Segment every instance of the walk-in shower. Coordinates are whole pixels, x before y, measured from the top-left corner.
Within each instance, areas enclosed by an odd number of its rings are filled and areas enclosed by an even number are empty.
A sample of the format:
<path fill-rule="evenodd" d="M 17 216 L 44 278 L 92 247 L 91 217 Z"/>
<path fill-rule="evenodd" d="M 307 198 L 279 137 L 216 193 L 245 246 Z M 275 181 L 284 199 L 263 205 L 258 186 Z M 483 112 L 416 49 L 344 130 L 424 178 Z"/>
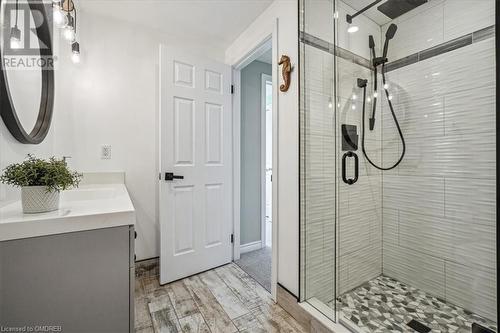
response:
<path fill-rule="evenodd" d="M 495 0 L 300 0 L 300 205 L 301 251 L 300 297 L 332 320 L 358 332 L 497 332 L 496 159 Z"/>

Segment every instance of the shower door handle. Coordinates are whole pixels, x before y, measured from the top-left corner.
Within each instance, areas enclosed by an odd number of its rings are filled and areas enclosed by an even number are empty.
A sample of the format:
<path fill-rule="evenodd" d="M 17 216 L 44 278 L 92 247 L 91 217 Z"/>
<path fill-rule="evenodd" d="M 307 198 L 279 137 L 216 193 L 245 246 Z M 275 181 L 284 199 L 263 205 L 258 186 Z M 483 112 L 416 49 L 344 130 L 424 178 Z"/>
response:
<path fill-rule="evenodd" d="M 345 183 L 349 185 L 352 185 L 357 182 L 359 174 L 359 159 L 356 153 L 349 151 L 343 155 L 342 162 L 342 178 Z M 350 178 L 348 179 L 346 175 L 346 160 L 349 156 L 349 158 L 353 157 L 354 159 L 354 163 L 355 173 L 354 178 Z"/>

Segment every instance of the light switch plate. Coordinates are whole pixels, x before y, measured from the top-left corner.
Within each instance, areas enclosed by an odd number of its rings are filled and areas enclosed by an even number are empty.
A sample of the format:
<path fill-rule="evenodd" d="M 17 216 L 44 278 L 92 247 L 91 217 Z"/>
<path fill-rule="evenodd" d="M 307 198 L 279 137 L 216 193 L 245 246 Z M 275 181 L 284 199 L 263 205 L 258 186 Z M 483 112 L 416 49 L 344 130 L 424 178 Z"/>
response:
<path fill-rule="evenodd" d="M 111 145 L 102 145 L 101 148 L 101 159 L 111 159 L 112 153 L 112 149 Z"/>

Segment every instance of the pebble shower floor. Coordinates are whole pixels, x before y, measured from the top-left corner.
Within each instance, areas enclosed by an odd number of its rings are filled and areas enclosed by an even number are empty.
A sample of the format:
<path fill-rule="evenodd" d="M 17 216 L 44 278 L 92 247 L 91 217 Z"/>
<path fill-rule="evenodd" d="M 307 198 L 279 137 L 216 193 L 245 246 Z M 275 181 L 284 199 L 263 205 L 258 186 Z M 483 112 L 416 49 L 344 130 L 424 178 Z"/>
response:
<path fill-rule="evenodd" d="M 441 333 L 449 332 L 470 333 L 472 323 L 476 323 L 493 331 L 497 332 L 497 325 L 492 321 L 468 311 L 462 308 L 448 303 L 438 298 L 388 277 L 380 276 L 344 294 L 338 298 L 337 307 L 343 316 L 360 328 L 364 332 L 417 332 L 406 324 L 414 319 L 430 328 L 430 332 Z"/>

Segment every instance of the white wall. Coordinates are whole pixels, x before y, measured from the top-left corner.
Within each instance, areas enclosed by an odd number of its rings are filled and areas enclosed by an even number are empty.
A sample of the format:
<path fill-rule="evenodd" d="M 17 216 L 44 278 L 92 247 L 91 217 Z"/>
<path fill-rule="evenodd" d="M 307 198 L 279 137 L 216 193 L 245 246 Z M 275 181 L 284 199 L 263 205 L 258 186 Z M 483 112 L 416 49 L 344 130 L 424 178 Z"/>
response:
<path fill-rule="evenodd" d="M 56 74 L 56 100 L 53 126 L 46 140 L 37 146 L 19 144 L 10 135 L 4 125 L 0 123 L 0 168 L 24 158 L 27 153 L 33 153 L 41 157 L 71 155 L 70 166 L 80 171 L 97 171 L 124 170 L 126 174 L 126 183 L 137 211 L 137 228 L 139 237 L 136 243 L 137 260 L 159 255 L 157 191 L 157 94 L 156 89 L 159 42 L 169 42 L 168 37 L 140 26 L 81 11 L 79 22 L 82 56 L 82 64 L 74 65 L 68 62 L 69 54 L 61 55 L 61 67 Z M 279 134 L 279 212 L 280 228 L 278 237 L 279 251 L 279 282 L 298 296 L 298 91 L 298 41 L 297 0 L 277 0 L 245 30 L 227 50 L 225 54 L 191 45 L 179 45 L 218 60 L 226 59 L 226 63 L 234 64 L 273 31 L 275 21 L 279 18 L 278 53 L 289 55 L 296 69 L 292 73 L 292 83 L 287 93 L 280 93 L 278 98 L 280 123 Z M 0 185 L 0 201 L 15 200 L 19 198 L 19 192 Z M 100 160 L 100 144 L 112 144 L 114 157 L 110 160 Z"/>
<path fill-rule="evenodd" d="M 157 79 L 158 47 L 161 41 L 170 45 L 168 37 L 160 33 L 137 25 L 82 11 L 79 16 L 80 42 L 82 53 L 82 62 L 76 66 L 69 61 L 70 46 L 61 41 L 60 66 L 56 73 L 56 96 L 53 125 L 47 139 L 38 146 L 17 144 L 0 120 L 0 168 L 24 158 L 28 152 L 43 157 L 68 155 L 73 157 L 69 162 L 69 166 L 79 171 L 110 171 L 121 170 L 126 172 L 126 184 L 137 212 L 137 223 L 138 239 L 136 243 L 137 260 L 159 256 L 159 232 L 157 198 L 158 157 L 157 132 Z M 0 203 L 19 199 L 19 192 L 0 184 Z M 223 60 L 223 54 L 190 45 L 176 45 L 197 53 L 201 53 L 216 60 Z M 100 160 L 100 148 L 102 144 L 112 144 L 112 160 Z"/>
<path fill-rule="evenodd" d="M 278 282 L 293 293 L 298 296 L 299 249 L 298 180 L 298 54 L 298 4 L 296 0 L 276 0 L 246 29 L 226 51 L 226 62 L 232 65 L 236 64 L 247 55 L 268 36 L 272 34 L 276 20 L 278 20 L 278 55 L 287 54 L 295 68 L 291 76 L 291 85 L 288 92 L 278 94 L 278 110 L 279 126 L 277 135 L 279 143 L 278 152 L 278 165 L 273 167 L 278 170 L 278 201 L 277 205 L 278 215 Z M 277 71 L 275 74 L 281 82 L 281 76 Z"/>
<path fill-rule="evenodd" d="M 266 96 L 261 96 L 262 88 L 262 74 L 266 74 L 271 75 L 271 65 L 258 61 L 254 61 L 241 70 L 241 178 L 240 243 L 243 245 L 261 240 L 261 209 L 262 201 L 261 182 L 262 184 L 261 175 L 262 164 L 261 157 L 261 136 L 262 126 L 261 121 L 263 116 L 261 100 Z"/>

